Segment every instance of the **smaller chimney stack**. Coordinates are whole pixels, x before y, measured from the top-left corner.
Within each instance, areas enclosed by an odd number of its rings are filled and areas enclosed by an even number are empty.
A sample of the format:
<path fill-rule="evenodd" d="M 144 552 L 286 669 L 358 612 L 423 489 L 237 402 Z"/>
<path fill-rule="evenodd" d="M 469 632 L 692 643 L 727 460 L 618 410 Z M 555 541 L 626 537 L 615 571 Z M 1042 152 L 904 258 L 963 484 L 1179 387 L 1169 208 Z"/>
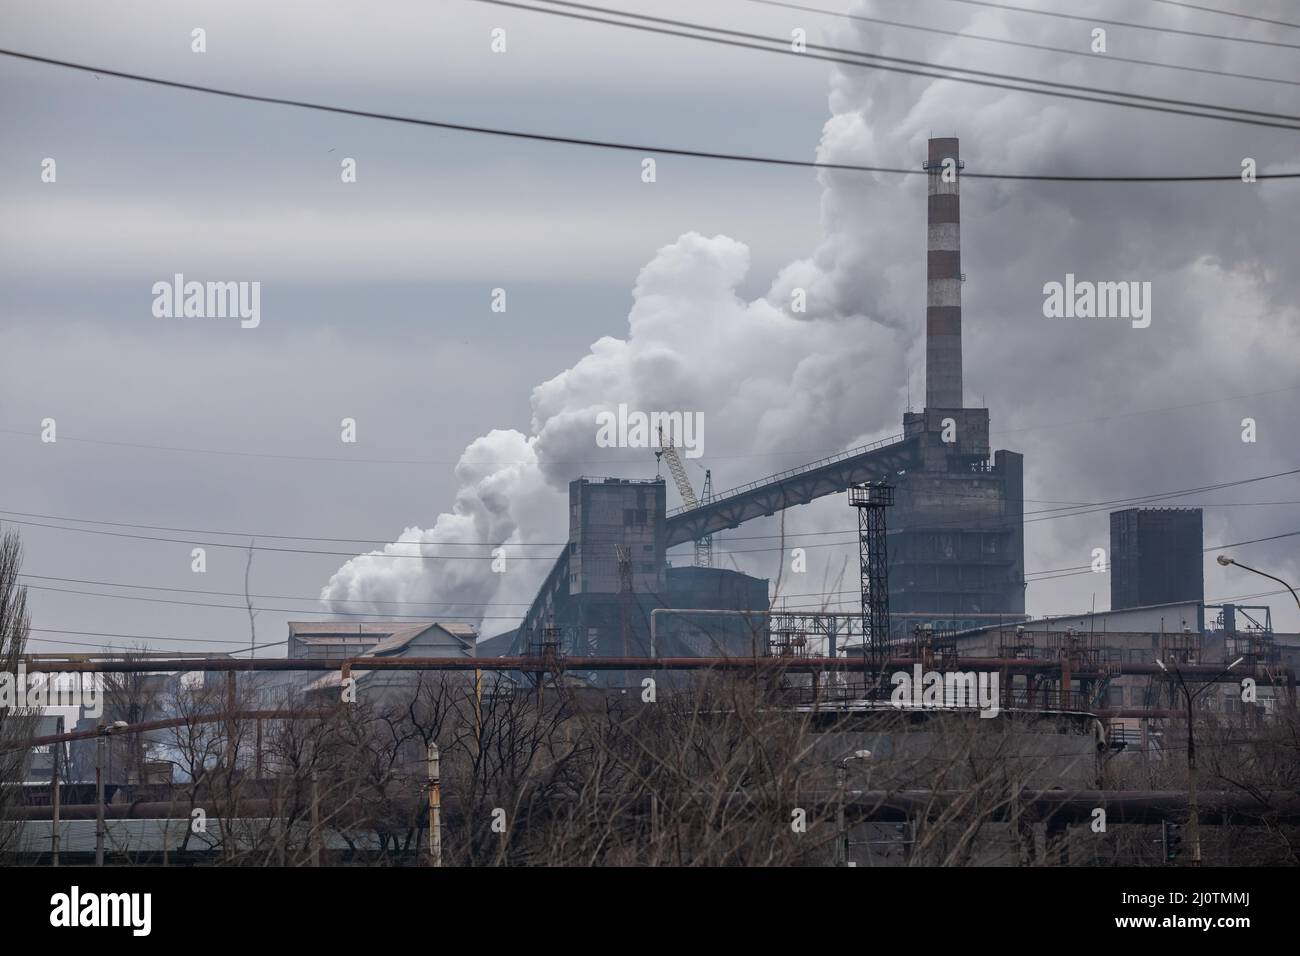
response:
<path fill-rule="evenodd" d="M 962 374 L 960 216 L 959 185 L 961 164 L 958 138 L 930 138 L 928 145 L 928 157 L 924 167 L 928 172 L 927 300 L 926 323 L 926 408 L 957 409 L 964 407 Z M 945 160 L 951 160 L 947 165 L 950 174 L 945 178 Z"/>

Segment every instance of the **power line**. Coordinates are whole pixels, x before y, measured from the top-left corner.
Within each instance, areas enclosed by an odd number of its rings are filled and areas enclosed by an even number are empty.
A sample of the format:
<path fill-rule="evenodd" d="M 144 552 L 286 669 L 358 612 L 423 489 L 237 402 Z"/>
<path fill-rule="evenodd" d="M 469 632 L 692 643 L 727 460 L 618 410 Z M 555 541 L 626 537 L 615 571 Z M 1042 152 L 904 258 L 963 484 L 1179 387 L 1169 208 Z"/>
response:
<path fill-rule="evenodd" d="M 628 143 L 446 122 L 235 91 L 114 70 L 0 48 L 0 55 L 101 75 L 240 100 L 265 103 L 453 131 L 531 141 L 606 149 L 801 168 L 826 169 L 896 175 L 928 175 L 927 171 L 914 167 L 893 167 L 816 161 Z M 1010 174 L 962 172 L 962 177 L 1006 181 L 1084 182 L 1239 182 L 1240 174 L 1168 176 L 1087 176 L 1056 174 Z M 1093 98 L 959 78 L 843 60 L 812 53 L 797 54 L 783 49 L 774 50 L 793 55 L 880 69 L 1055 96 L 1088 100 Z M 1186 111 L 1157 106 L 1097 99 L 1096 102 L 1174 113 L 1296 130 L 1300 127 L 1252 119 Z M 772 48 L 648 27 L 597 19 L 598 22 L 773 52 Z M 1300 178 L 1300 172 L 1284 173 L 1257 173 L 1257 180 Z M 594 19 L 561 11 L 522 7 L 539 13 L 590 19 Z"/>
<path fill-rule="evenodd" d="M 269 546 L 143 535 L 89 528 L 75 528 L 7 518 L 9 524 L 63 531 L 159 542 L 187 544 L 205 547 L 278 553 L 313 554 L 354 558 L 360 556 L 354 551 L 337 551 L 317 549 L 286 548 Z M 439 560 L 460 560 L 493 561 L 497 559 L 491 555 L 461 555 L 385 554 L 367 556 L 390 558 L 409 558 Z M 554 561 L 554 556 L 533 556 L 523 555 L 510 558 L 516 561 Z M 389 542 L 385 546 L 409 545 L 417 547 L 441 544 L 437 542 Z M 508 547 L 511 545 L 503 544 L 496 547 Z"/>
<path fill-rule="evenodd" d="M 1141 409 L 1085 419 L 1081 419 L 1015 428 L 1000 428 L 991 430 L 994 434 L 1003 435 L 1058 427 L 1107 422 L 1118 419 L 1212 405 L 1249 398 L 1255 398 L 1287 391 L 1293 391 L 1300 388 L 1299 384 L 1257 392 L 1149 409 Z"/>
<path fill-rule="evenodd" d="M 336 543 L 386 545 L 395 543 L 391 538 L 375 539 L 277 534 L 260 532 L 226 531 L 214 529 L 201 529 L 151 525 L 6 510 L 0 509 L 0 514 L 59 521 L 180 533 L 211 534 L 249 539 L 258 538 Z M 436 542 L 439 546 L 448 545 L 467 547 L 568 547 L 568 540 L 556 542 L 536 542 L 480 541 L 473 542 L 455 541 Z M 240 548 L 246 548 L 248 544 L 241 544 Z M 403 542 L 413 544 L 418 542 Z"/>
<path fill-rule="evenodd" d="M 19 577 L 40 580 L 167 592 L 172 593 L 202 594 L 216 596 L 247 597 L 268 600 L 312 601 L 320 600 L 319 596 L 248 594 L 241 592 L 226 592 L 211 590 L 167 587 L 31 574 L 20 572 Z M 347 603 L 395 605 L 482 607 L 512 606 L 529 607 L 532 602 L 465 602 L 457 601 L 429 602 L 402 600 L 362 599 L 344 599 L 330 598 L 331 603 Z"/>
<path fill-rule="evenodd" d="M 94 632 L 36 627 L 31 627 L 26 630 L 35 632 L 65 634 L 77 636 L 95 636 L 125 639 L 154 640 L 182 643 L 217 644 L 238 644 L 248 649 L 247 641 L 223 639 L 202 639 L 131 634 L 125 634 L 106 632 Z M 287 644 L 287 640 L 256 645 L 254 649 L 276 646 Z M 110 646 L 101 644 L 80 645 L 82 646 L 103 647 Z M 53 643 L 74 643 L 76 642 L 49 641 Z M 48 641 L 42 638 L 38 640 Z"/>
<path fill-rule="evenodd" d="M 1050 569 L 1026 572 L 1027 583 L 1032 584 L 1055 579 L 1085 574 L 1100 573 L 1092 571 L 1091 565 L 1068 568 Z M 1221 550 L 1291 537 L 1300 536 L 1300 530 L 1279 535 L 1215 545 L 1201 549 L 1203 554 Z M 824 597 L 828 598 L 838 595 L 860 595 L 860 590 L 853 587 L 819 592 L 807 592 L 782 595 L 777 595 L 777 599 L 789 597 Z M 846 598 L 832 603 L 847 603 Z M 1111 573 L 1108 567 L 1106 573 Z"/>
<path fill-rule="evenodd" d="M 248 611 L 248 604 L 226 604 L 188 601 L 145 596 L 100 592 L 33 584 L 23 584 L 27 589 L 105 598 L 131 600 L 149 603 Z M 255 605 L 251 610 L 281 613 L 295 613 L 311 615 L 341 615 L 372 618 L 423 620 L 447 616 L 442 612 L 430 611 L 421 614 L 403 614 L 388 612 L 355 612 L 261 606 Z M 19 577 L 131 589 L 224 596 L 244 597 L 243 593 L 172 588 L 68 578 L 20 574 Z M 410 605 L 433 605 L 451 607 L 531 607 L 524 602 L 428 602 L 336 599 L 328 599 L 333 603 L 387 604 Z M 783 597 L 824 597 L 839 594 L 858 594 L 856 589 L 781 595 Z M 310 601 L 323 600 L 318 597 L 304 596 L 250 595 L 249 598 Z M 458 619 L 478 620 L 478 615 L 463 614 L 452 616 Z M 1050 573 L 1044 572 L 1027 572 L 1027 576 Z M 515 619 L 516 615 L 508 615 L 500 619 Z M 1052 569 L 1058 571 L 1075 569 Z"/>
<path fill-rule="evenodd" d="M 271 458 L 293 462 L 339 462 L 349 464 L 425 464 L 460 464 L 459 459 L 400 458 L 341 458 L 322 455 L 286 455 L 273 453 L 269 451 L 234 451 L 223 449 L 199 449 L 169 445 L 150 445 L 145 442 L 125 441 L 110 441 L 103 438 L 81 438 L 60 434 L 59 441 L 74 441 L 86 445 L 105 445 L 152 451 L 181 451 L 186 454 L 205 455 L 229 455 L 234 458 Z M 0 433 L 13 434 L 27 438 L 35 437 L 29 429 L 17 428 L 0 428 Z M 471 464 L 495 464 L 495 462 L 474 462 Z"/>
<path fill-rule="evenodd" d="M 76 631 L 47 628 L 29 628 L 28 630 L 46 633 L 69 634 L 77 636 L 100 636 L 124 639 L 162 641 L 177 643 L 220 644 L 242 644 L 242 641 L 196 639 L 147 635 Z M 1289 593 L 1284 589 L 1208 599 L 1205 604 L 1218 604 L 1255 599 Z M 49 638 L 37 638 L 40 642 L 64 645 L 92 647 L 106 649 L 112 646 L 107 644 L 92 644 L 58 640 Z M 1057 619 L 1080 616 L 1087 616 L 1094 612 L 1081 612 L 1077 614 L 1057 614 L 1030 619 L 1035 620 Z M 287 640 L 256 645 L 256 649 L 287 644 Z M 789 607 L 788 610 L 817 609 L 817 605 Z M 248 647 L 234 649 L 231 653 L 240 653 Z"/>
<path fill-rule="evenodd" d="M 90 528 L 69 527 L 17 519 L 6 519 L 12 524 L 62 531 L 168 543 L 176 543 L 209 547 L 279 553 L 312 554 L 353 558 L 363 556 L 394 559 L 496 561 L 493 555 L 357 554 L 353 551 L 273 547 L 251 543 L 214 542 L 201 539 L 175 538 Z M 1025 523 L 1086 515 L 1119 504 L 1137 504 L 1217 490 L 1300 474 L 1298 468 L 1281 472 L 1167 492 L 1125 497 L 1090 503 L 1083 510 L 1070 505 L 1025 512 Z M 783 547 L 734 549 L 720 552 L 724 554 L 760 553 L 787 550 Z M 441 542 L 389 542 L 385 547 L 403 544 L 419 547 L 438 546 Z M 537 556 L 515 556 L 513 560 L 554 561 L 551 555 Z M 839 546 L 840 543 L 804 546 L 810 548 Z M 814 532 L 809 534 L 851 534 L 847 532 Z M 128 527 L 144 527 L 121 523 L 117 524 Z M 933 526 L 956 523 L 940 522 Z M 784 536 L 772 535 L 765 537 L 779 538 Z M 497 545 L 509 548 L 509 544 Z"/>
<path fill-rule="evenodd" d="M 1293 537 L 1300 536 L 1300 530 L 1259 538 L 1214 545 L 1201 549 L 1201 554 L 1207 554 L 1212 552 Z M 1027 579 L 1031 574 L 1044 575 L 1026 583 L 1038 583 L 1043 581 L 1089 573 L 1097 573 L 1092 571 L 1091 566 L 1074 568 L 1056 569 L 1063 573 L 1033 572 L 1026 572 Z M 1111 572 L 1108 566 L 1107 573 Z"/>
<path fill-rule="evenodd" d="M 1283 42 L 1239 37 L 1167 27 L 1154 26 L 1126 21 L 1112 20 L 1098 17 L 1042 10 L 983 0 L 951 0 L 951 2 L 1062 19 L 1125 27 L 1145 31 L 1225 41 L 1296 49 L 1300 49 L 1300 45 Z"/>
<path fill-rule="evenodd" d="M 416 615 L 405 614 L 360 612 L 261 606 L 254 605 L 251 610 L 257 612 L 300 614 L 315 616 L 338 616 L 392 619 L 428 620 L 432 617 L 447 620 L 469 620 L 492 619 L 515 620 L 524 615 L 476 615 L 465 614 L 449 615 L 440 613 Z M 46 585 L 23 585 L 29 589 L 150 603 L 235 610 L 248 612 L 247 604 L 239 605 L 206 603 L 132 595 L 104 593 L 73 589 L 58 588 Z"/>
<path fill-rule="evenodd" d="M 462 459 L 407 459 L 300 456 L 222 449 L 183 447 L 60 435 L 59 440 L 106 446 L 184 453 L 321 462 L 416 465 L 454 465 L 462 463 Z M 1115 414 L 1011 428 L 996 428 L 991 432 L 996 435 L 1015 434 L 1031 431 L 1106 422 L 1122 418 L 1135 417 L 1220 404 L 1300 389 L 1298 383 L 1265 390 L 1161 407 L 1132 410 Z M 482 465 L 562 465 L 609 464 L 609 459 L 538 459 L 528 460 L 471 460 L 463 463 Z M 788 458 L 797 452 L 822 457 L 829 457 L 824 449 L 788 449 L 781 452 L 760 452 L 726 455 L 709 454 L 710 461 L 725 460 Z M 233 535 L 325 540 L 308 536 L 257 534 L 241 532 L 212 532 Z M 36 439 L 39 434 L 29 429 L 0 428 L 0 433 Z M 340 537 L 339 541 L 366 543 L 366 539 Z M 52 517 L 45 515 L 0 511 L 27 517 Z M 838 455 L 847 449 L 838 448 L 829 455 Z M 387 539 L 370 539 L 374 543 L 388 543 Z M 1280 175 L 1300 178 L 1300 173 Z M 112 524 L 112 522 L 89 521 L 89 523 Z M 54 519 L 59 520 L 89 520 L 85 519 Z M 160 530 L 189 530 L 166 528 Z"/>
<path fill-rule="evenodd" d="M 1300 121 L 1297 116 L 1105 89 L 1091 86 L 1050 81 L 870 53 L 864 51 L 806 43 L 801 51 L 794 51 L 786 40 L 674 19 L 626 12 L 598 6 L 561 0 L 534 0 L 555 6 L 594 11 L 646 22 L 632 23 L 564 10 L 537 7 L 507 0 L 472 0 L 478 2 L 547 15 L 598 23 L 616 27 L 804 58 L 811 58 L 853 66 L 1049 96 L 1167 113 L 1296 130 L 1297 126 L 1250 118 L 1259 117 Z M 703 35 L 649 25 L 661 23 L 724 36 Z M 778 46 L 764 46 L 728 39 L 723 36 L 741 37 Z M 862 58 L 850 60 L 824 55 L 833 53 Z M 1137 102 L 1100 98 L 1105 96 L 1126 98 Z M 1015 85 L 1027 83 L 1046 89 Z M 1174 107 L 1194 107 L 1190 111 Z M 928 72 L 934 70 L 949 71 L 945 73 Z M 952 76 L 954 72 L 969 76 Z"/>
<path fill-rule="evenodd" d="M 1025 524 L 1043 521 L 1084 516 L 1107 510 L 1116 505 L 1136 506 L 1166 499 L 1182 497 L 1193 494 L 1217 491 L 1236 486 L 1300 474 L 1300 469 L 1292 469 L 1287 471 L 1173 491 L 1119 498 L 1090 503 L 1082 508 L 1067 506 L 1023 512 Z M 966 516 L 929 522 L 925 526 L 932 529 L 966 526 L 970 520 Z M 751 551 L 784 549 L 744 549 L 724 553 L 747 553 Z M 804 545 L 805 548 L 814 548 L 820 545 Z"/>
<path fill-rule="evenodd" d="M 481 465 L 486 466 L 515 464 L 565 465 L 608 464 L 609 458 L 577 459 L 560 459 L 538 458 L 523 460 L 491 459 L 411 459 L 296 455 L 277 453 L 162 445 L 118 440 L 96 439 L 64 435 L 59 433 L 58 442 L 68 441 L 86 444 L 157 451 L 319 463 L 380 464 L 412 466 Z M 752 453 L 728 455 L 710 455 L 711 460 L 729 460 L 782 457 L 790 452 L 775 453 Z M 29 438 L 39 437 L 32 429 L 0 428 L 0 433 Z M 1300 178 L 1300 173 L 1295 173 L 1292 178 Z"/>
<path fill-rule="evenodd" d="M 1167 5 L 1186 8 L 1241 19 L 1272 24 L 1292 28 L 1300 28 L 1300 24 L 1253 15 L 1202 6 L 1178 0 L 1151 0 L 1151 2 L 1162 3 Z"/>
<path fill-rule="evenodd" d="M 1102 56 L 1087 51 L 953 30 L 831 10 L 778 0 L 745 0 L 757 4 L 894 27 L 963 39 L 1000 44 L 1088 58 L 1095 62 L 1128 63 L 1178 71 L 1193 72 L 1230 78 L 1298 86 L 1300 81 L 1177 64 L 1158 62 L 1108 53 Z"/>
<path fill-rule="evenodd" d="M 278 534 L 263 532 L 232 531 L 161 526 L 0 509 L 0 516 L 8 515 L 58 521 L 185 533 L 204 534 L 256 539 L 308 541 L 382 546 L 396 543 L 390 538 L 357 538 Z M 845 543 L 857 543 L 857 533 L 851 530 L 827 530 L 821 531 L 771 533 L 754 535 L 715 535 L 715 539 L 727 542 L 757 540 L 790 540 L 814 537 L 843 536 Z M 559 548 L 569 547 L 570 541 L 553 542 L 447 541 L 432 542 L 439 546 L 506 548 L 538 547 Z M 1207 509 L 1216 508 L 1300 505 L 1300 499 L 1271 501 L 1196 503 L 1189 506 Z M 1084 502 L 1047 499 L 1024 498 L 1007 500 L 1012 503 L 1052 504 L 1062 506 L 1061 511 L 1076 508 L 1093 508 L 1108 502 Z M 953 497 L 985 500 L 985 495 L 952 493 Z M 230 544 L 231 548 L 247 549 L 248 544 Z M 1027 512 L 1031 515 L 1049 512 L 1055 509 Z M 67 531 L 90 530 L 69 527 L 58 529 Z M 146 540 L 168 540 L 147 536 Z M 229 592 L 234 596 L 243 596 L 241 592 Z M 1127 501 L 1139 499 L 1116 499 L 1116 501 Z M 455 556 L 445 556 L 449 561 Z M 198 593 L 218 593 L 202 591 Z"/>
<path fill-rule="evenodd" d="M 265 594 L 169 587 L 35 574 L 20 572 L 17 577 L 35 580 L 176 593 L 253 598 L 267 600 L 311 601 L 322 600 L 319 596 Z M 532 602 L 504 602 L 428 601 L 328 598 L 331 604 L 391 605 L 433 607 L 530 607 Z M 1282 535 L 1217 545 L 1203 549 L 1203 553 L 1293 536 L 1299 532 L 1293 532 Z M 1092 569 L 1090 565 L 1026 572 L 1026 577 Z M 808 532 L 809 535 L 828 535 L 833 534 L 851 536 L 830 546 L 848 546 L 857 544 L 856 532 Z M 843 593 L 859 593 L 857 589 L 845 589 L 840 591 L 806 592 L 784 595 L 785 597 L 806 596 L 820 596 Z M 779 535 L 757 536 L 771 539 Z M 243 610 L 246 605 L 232 605 Z M 72 593 L 97 594 L 77 591 Z"/>
<path fill-rule="evenodd" d="M 1071 510 L 1067 508 L 1043 509 L 1037 512 L 1028 512 L 1027 515 L 1045 515 L 1045 517 L 1032 517 L 1027 519 L 1026 523 L 1047 520 L 1057 517 L 1074 517 L 1094 513 L 1117 504 L 1137 504 L 1170 498 L 1181 497 L 1206 491 L 1214 491 L 1281 477 L 1287 477 L 1300 474 L 1300 469 L 1292 469 L 1287 471 L 1228 482 L 1223 482 L 1180 491 L 1118 499 L 1098 503 L 1098 507 L 1091 507 L 1081 510 L 1073 510 L 1066 514 L 1058 513 Z"/>
<path fill-rule="evenodd" d="M 419 615 L 409 614 L 333 611 L 296 608 L 256 606 L 251 610 L 319 616 L 346 616 L 389 619 L 426 620 L 433 618 L 460 620 L 517 620 L 525 615 L 449 615 L 438 612 L 427 612 Z M 42 580 L 157 591 L 281 600 L 319 600 L 319 598 L 276 595 L 260 595 L 193 589 L 184 589 L 24 574 L 19 577 Z M 132 600 L 149 603 L 248 611 L 247 604 L 220 604 L 98 592 L 41 585 L 24 584 L 30 589 L 104 598 Z M 349 600 L 341 603 L 398 604 L 438 605 L 456 607 L 508 607 L 531 606 L 513 602 L 461 602 L 355 601 Z M 1094 572 L 1090 565 L 1025 572 L 1025 578 L 1035 577 L 1030 583 Z M 1201 549 L 1205 553 L 1297 536 L 1300 530 L 1267 537 L 1214 545 Z M 778 598 L 801 597 L 820 597 L 829 599 L 837 595 L 859 593 L 852 588 L 827 591 L 777 595 Z M 843 542 L 833 546 L 847 546 L 851 542 Z"/>
<path fill-rule="evenodd" d="M 331 541 L 338 542 L 388 544 L 393 543 L 387 539 L 332 538 L 304 535 L 289 535 L 255 532 L 184 529 L 14 511 L 0 510 L 0 514 L 18 515 L 24 517 L 38 517 L 50 520 L 71 521 L 150 530 L 161 530 L 248 537 L 264 537 L 276 539 Z M 1142 409 L 1110 415 L 1042 425 L 996 430 L 996 434 L 1010 434 L 1045 428 L 1053 428 L 1110 421 L 1116 419 L 1205 406 L 1294 390 L 1300 385 L 1292 385 L 1279 388 L 1203 401 L 1150 409 Z M 756 538 L 797 537 L 844 532 L 809 532 L 784 535 L 728 536 L 727 540 L 743 540 Z M 206 453 L 242 455 L 246 453 L 199 449 L 168 449 L 177 450 L 202 451 Z M 1058 502 L 1067 505 L 1092 506 L 1114 502 Z M 1202 505 L 1206 507 L 1244 506 L 1270 503 L 1238 503 L 1240 504 Z M 505 546 L 505 542 L 476 542 L 483 547 Z M 728 457 L 778 457 L 773 455 L 755 455 L 746 456 L 711 456 L 711 458 Z M 548 546 L 565 547 L 568 542 L 547 542 Z M 131 444 L 127 443 L 81 439 L 104 444 Z M 476 543 L 464 542 L 443 542 L 460 546 L 469 546 Z M 29 432 L 0 429 L 32 437 Z M 1023 498 L 1021 502 L 1039 501 L 1035 499 Z M 542 545 L 537 542 L 530 542 L 526 546 Z M 164 446 L 141 446 L 161 449 Z M 512 546 L 525 546 L 524 542 Z M 1286 504 L 1291 502 L 1276 502 L 1276 504 Z"/>

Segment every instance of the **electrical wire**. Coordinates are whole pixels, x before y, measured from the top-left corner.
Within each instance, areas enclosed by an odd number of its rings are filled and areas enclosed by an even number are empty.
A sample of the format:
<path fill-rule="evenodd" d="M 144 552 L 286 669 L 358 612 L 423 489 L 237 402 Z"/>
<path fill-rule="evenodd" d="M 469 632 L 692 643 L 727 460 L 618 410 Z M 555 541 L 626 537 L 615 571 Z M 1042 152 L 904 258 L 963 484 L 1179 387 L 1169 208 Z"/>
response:
<path fill-rule="evenodd" d="M 595 5 L 557 0 L 535 0 L 561 9 L 544 8 L 506 0 L 470 0 L 475 2 L 670 36 L 858 67 L 1075 100 L 1277 128 L 1297 129 L 1298 116 L 1135 93 L 946 65 L 843 48 L 806 43 L 796 52 L 786 40 L 674 19 L 620 11 Z M 572 12 L 576 8 L 647 22 L 633 23 Z M 653 23 L 666 24 L 716 35 L 704 35 L 649 25 Z M 725 37 L 741 37 L 776 46 L 762 46 Z M 1261 117 L 1289 120 L 1289 124 L 1269 122 Z M 1101 97 L 1123 97 L 1132 102 Z M 843 55 L 860 58 L 845 60 Z"/>
<path fill-rule="evenodd" d="M 959 39 L 980 41 L 1087 58 L 1095 62 L 1124 63 L 1245 80 L 1296 86 L 1300 86 L 1300 81 L 1179 64 L 1166 63 L 1112 54 L 1098 55 L 1087 51 L 965 32 L 832 10 L 779 0 L 745 0 L 749 2 L 776 8 L 783 8 L 833 17 L 952 37 Z"/>
<path fill-rule="evenodd" d="M 1083 509 L 1067 506 L 1024 512 L 1024 523 L 1082 516 L 1105 510 L 1117 504 L 1134 505 L 1234 487 L 1299 474 L 1299 468 L 1281 472 L 1167 492 L 1113 499 L 1094 503 Z M 275 547 L 248 543 L 236 543 L 133 534 L 96 528 L 77 528 L 16 519 L 6 519 L 12 524 L 67 532 L 100 535 L 138 540 L 185 544 L 197 546 L 276 553 L 308 554 L 354 558 L 360 556 L 351 551 Z M 371 554 L 366 556 L 390 559 L 496 561 L 497 557 L 490 555 Z M 732 549 L 720 553 L 727 554 L 765 553 L 788 550 L 784 547 Z M 554 556 L 524 556 L 514 556 L 512 560 L 535 561 L 555 561 Z M 804 545 L 805 549 L 842 546 L 845 542 Z M 965 518 L 933 523 L 932 527 L 954 525 Z M 418 547 L 440 543 L 400 542 Z M 849 532 L 826 532 L 826 534 L 849 534 Z"/>
<path fill-rule="evenodd" d="M 265 103 L 460 132 L 558 144 L 769 165 L 904 175 L 928 175 L 927 171 L 913 167 L 889 167 L 789 159 L 757 155 L 635 144 L 623 141 L 600 140 L 455 123 L 329 105 L 287 98 L 247 93 L 116 70 L 0 48 L 0 55 L 100 75 L 240 100 Z M 783 48 L 762 47 L 719 38 L 669 31 L 640 24 L 621 23 L 558 10 L 520 7 L 538 13 L 594 20 L 613 25 L 725 44 L 873 68 L 1048 95 L 1256 125 L 1300 130 L 1300 126 L 1271 122 L 1243 115 L 1231 116 L 1181 110 L 1150 104 L 1120 102 L 1049 90 L 1038 90 L 998 83 L 845 60 L 807 52 L 798 54 Z M 1002 174 L 962 172 L 964 178 L 1018 181 L 1075 182 L 1240 182 L 1240 174 L 1169 176 L 1084 176 L 1060 174 Z M 1300 178 L 1300 173 L 1257 173 L 1256 180 Z"/>
<path fill-rule="evenodd" d="M 1232 11 L 1202 6 L 1180 0 L 1150 0 L 1152 2 L 1201 11 L 1218 15 L 1282 26 L 1300 30 L 1300 23 L 1285 21 Z"/>
<path fill-rule="evenodd" d="M 491 465 L 543 465 L 552 466 L 598 464 L 609 464 L 609 459 L 545 459 L 519 460 L 405 459 L 299 456 L 220 449 L 171 446 L 61 435 L 58 440 L 98 445 L 184 453 L 350 464 L 453 465 L 460 464 Z M 994 428 L 990 434 L 1002 435 L 1107 422 L 1119 419 L 1215 405 L 1299 390 L 1299 383 L 1259 391 L 1167 406 L 1132 410 L 1115 414 L 1011 428 Z M 823 458 L 841 454 L 846 450 L 841 448 L 829 453 L 824 450 L 800 449 L 787 449 L 780 452 L 761 452 L 727 455 L 709 455 L 710 461 L 790 457 L 796 453 Z M 0 428 L 0 433 L 35 439 L 39 434 L 29 429 Z M 359 542 L 365 539 L 339 539 Z"/>
<path fill-rule="evenodd" d="M 1126 21 L 1120 21 L 1093 16 L 1035 9 L 986 0 L 948 0 L 952 2 L 1054 18 L 1125 27 L 1145 31 L 1223 41 L 1296 49 L 1300 49 L 1300 45 L 1283 42 L 1230 36 L 1219 34 L 1143 24 Z M 1281 24 L 1289 26 L 1293 24 Z"/>
<path fill-rule="evenodd" d="M 124 639 L 166 641 L 178 643 L 223 644 L 237 644 L 242 642 L 227 640 L 212 641 L 203 639 L 181 638 L 165 636 L 76 631 L 47 628 L 29 628 L 29 630 L 45 633 L 71 634 L 78 636 L 100 636 Z M 1283 588 L 1271 591 L 1214 598 L 1205 601 L 1207 605 L 1223 604 L 1256 599 L 1290 593 Z M 43 643 L 77 646 L 93 647 L 103 649 L 110 649 L 112 644 L 91 644 L 67 641 L 49 638 L 35 638 Z M 1049 619 L 1057 619 L 1088 615 L 1095 612 L 1080 612 L 1080 614 L 1052 614 Z M 257 645 L 255 649 L 286 644 L 287 640 Z M 805 609 L 818 610 L 819 605 L 808 605 Z M 1030 621 L 1048 619 L 1041 616 Z M 242 649 L 237 649 L 229 653 L 240 653 Z M 798 610 L 802 608 L 791 607 L 786 610 Z"/>

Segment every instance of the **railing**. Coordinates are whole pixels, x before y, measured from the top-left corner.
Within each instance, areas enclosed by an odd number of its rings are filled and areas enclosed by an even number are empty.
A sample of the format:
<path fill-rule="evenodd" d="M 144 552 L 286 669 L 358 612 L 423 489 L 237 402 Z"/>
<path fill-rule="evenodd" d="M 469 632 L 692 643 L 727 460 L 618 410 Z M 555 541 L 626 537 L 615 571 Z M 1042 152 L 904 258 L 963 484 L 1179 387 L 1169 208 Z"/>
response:
<path fill-rule="evenodd" d="M 591 484 L 645 485 L 653 485 L 663 483 L 664 479 L 660 477 L 651 479 L 647 478 L 631 478 L 588 476 L 580 476 L 578 480 Z"/>
<path fill-rule="evenodd" d="M 850 449 L 834 455 L 721 492 L 713 494 L 709 502 L 703 503 L 697 507 L 706 507 L 722 500 L 745 494 L 764 486 L 785 480 L 886 446 L 900 442 L 906 436 L 899 434 L 865 445 Z M 666 517 L 670 518 L 695 509 L 684 505 L 667 512 Z"/>

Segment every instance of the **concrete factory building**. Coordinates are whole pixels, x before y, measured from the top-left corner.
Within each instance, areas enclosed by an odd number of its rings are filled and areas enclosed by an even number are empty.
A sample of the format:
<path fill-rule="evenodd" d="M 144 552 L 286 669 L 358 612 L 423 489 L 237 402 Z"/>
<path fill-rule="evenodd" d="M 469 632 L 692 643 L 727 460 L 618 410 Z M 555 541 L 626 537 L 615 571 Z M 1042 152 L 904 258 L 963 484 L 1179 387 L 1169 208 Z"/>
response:
<path fill-rule="evenodd" d="M 693 655 L 752 653 L 752 628 L 766 634 L 768 581 L 733 571 L 703 567 L 668 568 L 666 557 L 668 530 L 664 479 L 579 478 L 570 483 L 569 544 L 553 567 L 524 622 L 511 641 L 512 653 L 524 653 L 545 641 L 559 644 L 563 653 L 581 656 L 645 656 L 651 653 Z M 727 608 L 754 614 L 748 622 L 741 613 L 732 621 L 692 625 L 688 615 L 670 616 L 664 627 L 665 647 L 652 647 L 650 613 L 659 608 Z"/>

